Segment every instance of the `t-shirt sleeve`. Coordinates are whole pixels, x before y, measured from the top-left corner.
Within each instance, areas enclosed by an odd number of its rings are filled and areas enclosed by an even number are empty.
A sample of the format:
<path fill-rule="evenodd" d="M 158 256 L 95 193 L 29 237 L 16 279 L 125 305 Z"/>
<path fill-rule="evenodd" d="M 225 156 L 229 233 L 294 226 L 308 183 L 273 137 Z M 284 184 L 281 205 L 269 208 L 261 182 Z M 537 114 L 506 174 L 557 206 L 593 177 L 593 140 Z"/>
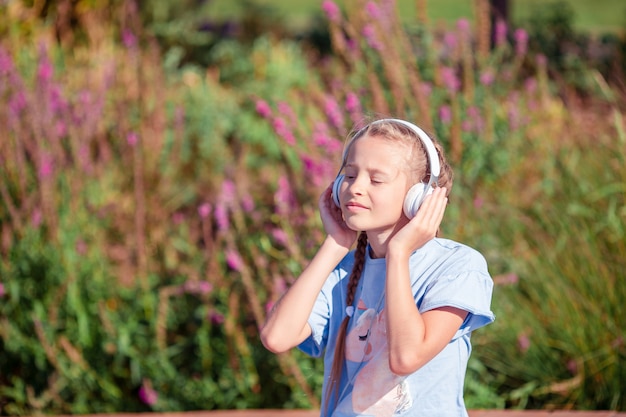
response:
<path fill-rule="evenodd" d="M 309 317 L 308 322 L 311 328 L 311 335 L 298 345 L 298 349 L 308 355 L 315 357 L 320 357 L 322 354 L 326 345 L 328 334 L 328 323 L 330 319 L 330 303 L 323 289 L 318 295 L 311 313 Z"/>
<path fill-rule="evenodd" d="M 442 275 L 431 282 L 426 292 L 419 308 L 422 313 L 436 308 L 447 306 L 463 309 L 469 313 L 454 338 L 467 334 L 494 321 L 495 317 L 490 308 L 493 286 L 493 281 L 486 270 L 469 270 L 451 275 Z"/>

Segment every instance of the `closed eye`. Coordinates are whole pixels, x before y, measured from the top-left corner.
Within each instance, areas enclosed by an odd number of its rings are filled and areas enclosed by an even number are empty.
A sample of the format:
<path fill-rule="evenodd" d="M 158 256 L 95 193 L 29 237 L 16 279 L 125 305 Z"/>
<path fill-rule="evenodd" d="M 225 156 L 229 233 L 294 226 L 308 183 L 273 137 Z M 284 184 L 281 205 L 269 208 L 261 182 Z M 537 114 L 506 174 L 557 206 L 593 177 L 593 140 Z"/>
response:
<path fill-rule="evenodd" d="M 364 341 L 367 340 L 370 333 L 370 332 L 369 328 L 366 334 L 366 335 L 361 336 L 360 334 L 358 337 L 360 341 Z"/>

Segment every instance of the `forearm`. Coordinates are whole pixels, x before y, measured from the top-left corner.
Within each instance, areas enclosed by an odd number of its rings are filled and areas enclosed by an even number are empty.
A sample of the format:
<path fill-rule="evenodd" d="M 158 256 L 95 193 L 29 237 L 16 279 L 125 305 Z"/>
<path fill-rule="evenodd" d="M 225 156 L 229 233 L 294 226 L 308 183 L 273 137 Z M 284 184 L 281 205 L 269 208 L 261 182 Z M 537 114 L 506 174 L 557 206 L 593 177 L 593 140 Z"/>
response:
<path fill-rule="evenodd" d="M 410 281 L 408 254 L 396 254 L 388 253 L 387 260 L 386 301 L 385 307 L 386 313 L 387 334 L 389 349 L 389 363 L 393 373 L 404 374 L 410 373 L 422 366 L 425 362 L 420 357 L 420 351 L 424 344 L 426 329 L 424 321 L 417 307 L 414 299 Z"/>
<path fill-rule="evenodd" d="M 261 331 L 261 339 L 264 345 L 270 350 L 278 353 L 286 351 L 303 341 L 311 333 L 307 323 L 317 297 L 331 271 L 347 253 L 347 249 L 339 245 L 331 238 L 327 237 L 314 257 L 295 282 L 276 304 L 270 313 Z"/>

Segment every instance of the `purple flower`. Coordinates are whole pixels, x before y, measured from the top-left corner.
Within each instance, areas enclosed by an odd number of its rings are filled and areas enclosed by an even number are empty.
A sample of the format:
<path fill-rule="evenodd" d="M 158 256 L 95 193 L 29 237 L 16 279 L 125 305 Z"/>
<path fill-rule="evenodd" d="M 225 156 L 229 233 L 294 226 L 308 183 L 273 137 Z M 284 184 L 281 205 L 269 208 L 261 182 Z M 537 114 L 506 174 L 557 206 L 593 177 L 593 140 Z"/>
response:
<path fill-rule="evenodd" d="M 42 211 L 38 208 L 36 208 L 33 212 L 31 218 L 32 225 L 36 228 L 37 227 L 42 223 L 43 219 Z"/>
<path fill-rule="evenodd" d="M 289 213 L 290 209 L 295 203 L 295 199 L 289 182 L 286 176 L 281 176 L 278 181 L 278 187 L 276 193 L 275 191 L 274 197 L 276 208 L 276 213 L 278 214 L 285 215 Z"/>
<path fill-rule="evenodd" d="M 144 379 L 142 385 L 139 390 L 138 394 L 141 401 L 149 406 L 153 406 L 157 403 L 158 399 L 158 393 L 152 388 L 152 384 L 150 380 Z"/>
<path fill-rule="evenodd" d="M 349 92 L 346 96 L 345 106 L 347 111 L 351 113 L 356 112 L 361 112 L 361 105 L 360 101 L 358 97 L 355 93 L 351 92 Z"/>
<path fill-rule="evenodd" d="M 341 17 L 339 7 L 333 1 L 327 0 L 322 1 L 322 9 L 326 15 L 329 20 L 334 23 L 339 23 Z"/>
<path fill-rule="evenodd" d="M 518 346 L 521 352 L 524 353 L 529 349 L 531 344 L 529 336 L 525 333 L 520 333 L 518 336 Z"/>
<path fill-rule="evenodd" d="M 441 72 L 442 80 L 444 85 L 448 90 L 452 94 L 454 94 L 460 90 L 461 84 L 453 69 L 449 67 L 442 67 Z"/>
<path fill-rule="evenodd" d="M 207 294 L 212 291 L 213 287 L 212 284 L 207 281 L 203 280 L 198 281 L 194 280 L 188 280 L 183 286 L 185 292 L 193 294 L 198 294 L 202 295 Z"/>
<path fill-rule="evenodd" d="M 431 95 L 432 91 L 432 84 L 428 82 L 421 82 L 419 86 L 419 89 L 422 94 L 427 97 Z"/>
<path fill-rule="evenodd" d="M 238 272 L 240 272 L 243 268 L 244 264 L 240 254 L 236 250 L 230 249 L 226 251 L 226 262 L 229 268 Z"/>
<path fill-rule="evenodd" d="M 220 195 L 220 200 L 226 204 L 232 206 L 236 199 L 236 187 L 233 181 L 229 180 L 224 180 L 222 183 Z"/>
<path fill-rule="evenodd" d="M 462 18 L 457 21 L 457 28 L 462 34 L 466 34 L 469 33 L 470 29 L 470 23 L 468 19 L 466 18 Z"/>
<path fill-rule="evenodd" d="M 253 197 L 249 194 L 247 194 L 242 197 L 241 204 L 243 209 L 246 213 L 250 213 L 254 211 L 255 207 L 255 203 Z"/>
<path fill-rule="evenodd" d="M 506 42 L 507 32 L 507 25 L 505 20 L 499 18 L 496 22 L 495 27 L 494 41 L 496 46 L 502 46 Z"/>
<path fill-rule="evenodd" d="M 439 112 L 439 116 L 442 123 L 447 125 L 451 123 L 452 119 L 452 111 L 449 105 L 444 105 L 440 107 Z"/>
<path fill-rule="evenodd" d="M 256 103 L 256 112 L 262 117 L 267 119 L 271 116 L 272 112 L 272 111 L 269 105 L 266 101 L 262 100 L 257 100 Z"/>
<path fill-rule="evenodd" d="M 279 102 L 277 106 L 279 112 L 287 118 L 292 124 L 297 124 L 297 121 L 296 116 L 293 110 L 289 104 L 285 102 Z"/>
<path fill-rule="evenodd" d="M 368 45 L 373 49 L 380 52 L 383 48 L 377 36 L 374 26 L 370 24 L 366 24 L 362 29 L 362 33 Z"/>
<path fill-rule="evenodd" d="M 528 34 L 524 29 L 520 28 L 515 31 L 514 36 L 516 43 L 516 55 L 521 56 L 525 54 L 527 50 Z"/>
<path fill-rule="evenodd" d="M 53 73 L 53 69 L 52 64 L 49 59 L 45 51 L 42 47 L 41 55 L 38 67 L 37 74 L 38 77 L 41 82 L 48 82 L 52 77 Z"/>
<path fill-rule="evenodd" d="M 125 47 L 130 49 L 135 47 L 137 44 L 137 39 L 135 35 L 133 34 L 131 30 L 127 28 L 123 30 L 122 35 L 122 41 Z"/>
<path fill-rule="evenodd" d="M 224 323 L 225 319 L 223 315 L 215 311 L 211 311 L 209 314 L 209 318 L 210 322 L 214 325 L 220 325 Z"/>
<path fill-rule="evenodd" d="M 288 239 L 286 232 L 282 229 L 278 228 L 274 228 L 271 233 L 273 238 L 276 242 L 277 243 L 282 246 L 286 246 Z"/>
<path fill-rule="evenodd" d="M 547 65 L 547 57 L 543 54 L 537 54 L 536 59 L 537 65 L 543 68 Z"/>
<path fill-rule="evenodd" d="M 132 147 L 136 146 L 139 140 L 138 134 L 134 131 L 129 133 L 128 134 L 126 138 L 127 143 Z"/>
<path fill-rule="evenodd" d="M 0 48 L 0 75 L 2 75 L 9 74 L 13 69 L 13 61 L 11 55 L 2 48 Z"/>
<path fill-rule="evenodd" d="M 173 213 L 172 220 L 175 225 L 179 225 L 183 223 L 185 219 L 185 215 L 184 214 L 180 212 Z"/>
<path fill-rule="evenodd" d="M 531 94 L 535 92 L 537 88 L 537 84 L 538 84 L 536 79 L 531 77 L 525 80 L 524 84 L 525 91 Z"/>
<path fill-rule="evenodd" d="M 39 176 L 42 180 L 51 176 L 54 170 L 54 159 L 52 155 L 43 153 L 40 158 Z"/>
<path fill-rule="evenodd" d="M 519 280 L 519 278 L 517 274 L 513 273 L 509 273 L 507 274 L 499 275 L 494 277 L 493 279 L 495 284 L 498 285 L 512 285 L 516 284 Z"/>
<path fill-rule="evenodd" d="M 487 68 L 482 72 L 480 76 L 480 80 L 481 84 L 485 86 L 489 86 L 492 85 L 495 79 L 495 74 L 494 72 L 491 68 Z"/>
<path fill-rule="evenodd" d="M 366 10 L 369 15 L 372 19 L 377 20 L 381 18 L 382 14 L 380 9 L 376 3 L 372 1 L 368 1 L 366 5 Z"/>
<path fill-rule="evenodd" d="M 202 203 L 198 208 L 198 213 L 202 219 L 203 219 L 210 215 L 212 208 L 210 204 L 208 203 Z"/>
<path fill-rule="evenodd" d="M 21 113 L 27 106 L 27 101 L 25 93 L 23 91 L 19 91 L 13 95 L 9 101 L 8 105 L 10 112 L 13 117 L 18 117 Z"/>
<path fill-rule="evenodd" d="M 276 117 L 273 121 L 273 127 L 276 133 L 286 141 L 290 145 L 295 145 L 295 138 L 292 133 L 284 119 L 280 117 Z"/>
<path fill-rule="evenodd" d="M 446 48 L 450 50 L 454 50 L 456 48 L 457 44 L 457 38 L 455 34 L 451 32 L 446 32 L 444 35 L 443 41 Z"/>
<path fill-rule="evenodd" d="M 326 97 L 325 102 L 325 112 L 330 122 L 335 128 L 340 129 L 343 127 L 344 123 L 343 116 L 340 107 L 335 100 L 331 97 Z"/>
<path fill-rule="evenodd" d="M 226 205 L 222 203 L 218 203 L 215 208 L 214 215 L 217 225 L 219 231 L 228 231 L 230 224 L 228 212 Z"/>

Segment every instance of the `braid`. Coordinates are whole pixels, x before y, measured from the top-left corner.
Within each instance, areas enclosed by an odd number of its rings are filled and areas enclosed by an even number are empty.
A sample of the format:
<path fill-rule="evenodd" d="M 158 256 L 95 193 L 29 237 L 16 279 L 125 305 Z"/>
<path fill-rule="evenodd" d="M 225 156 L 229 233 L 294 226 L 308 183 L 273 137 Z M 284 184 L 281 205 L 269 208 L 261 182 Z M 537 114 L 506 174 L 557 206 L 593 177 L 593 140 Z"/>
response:
<path fill-rule="evenodd" d="M 339 383 L 343 370 L 343 366 L 345 358 L 345 342 L 348 324 L 350 317 L 346 315 L 341 324 L 337 337 L 333 361 L 326 393 L 327 403 L 327 407 L 330 407 L 330 396 L 334 393 L 336 397 L 339 392 Z M 359 236 L 357 246 L 355 250 L 354 262 L 347 288 L 347 307 L 353 304 L 356 291 L 364 266 L 367 244 L 367 233 L 361 232 Z M 337 396 L 334 401 L 338 401 Z"/>

